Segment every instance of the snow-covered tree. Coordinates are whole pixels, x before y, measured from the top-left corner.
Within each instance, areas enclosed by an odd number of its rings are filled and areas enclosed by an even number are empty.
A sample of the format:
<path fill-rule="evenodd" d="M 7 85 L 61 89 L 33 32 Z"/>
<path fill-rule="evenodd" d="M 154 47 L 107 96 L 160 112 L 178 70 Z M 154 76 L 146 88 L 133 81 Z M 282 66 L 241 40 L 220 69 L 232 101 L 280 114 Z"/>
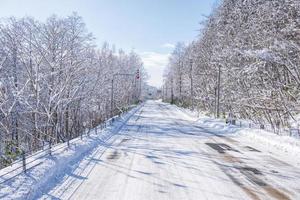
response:
<path fill-rule="evenodd" d="M 179 55 L 177 48 L 173 53 L 165 75 L 164 98 L 169 101 L 178 100 L 181 105 L 189 105 L 210 113 L 216 113 L 218 102 L 221 116 L 231 113 L 240 118 L 250 119 L 258 123 L 269 124 L 276 130 L 283 126 L 289 126 L 289 122 L 299 111 L 299 104 L 300 92 L 299 88 L 300 44 L 300 3 L 296 0 L 222 0 L 202 25 L 201 32 L 198 38 L 184 49 L 184 53 Z M 192 88 L 190 94 L 183 98 L 183 93 L 177 92 L 185 83 L 187 88 Z"/>
<path fill-rule="evenodd" d="M 40 149 L 45 141 L 53 143 L 64 142 L 78 136 L 87 129 L 94 127 L 110 117 L 123 111 L 123 109 L 139 100 L 141 88 L 143 79 L 136 79 L 137 70 L 143 77 L 145 73 L 141 59 L 135 52 L 126 53 L 122 50 L 116 52 L 115 48 L 110 46 L 106 43 L 100 49 L 95 46 L 93 34 L 89 33 L 81 17 L 75 13 L 63 19 L 53 15 L 43 23 L 31 18 L 16 19 L 12 18 L 0 20 L 0 151 L 1 161 L 9 162 L 19 154 L 21 150 L 32 152 Z M 111 96 L 115 97 L 112 102 Z"/>

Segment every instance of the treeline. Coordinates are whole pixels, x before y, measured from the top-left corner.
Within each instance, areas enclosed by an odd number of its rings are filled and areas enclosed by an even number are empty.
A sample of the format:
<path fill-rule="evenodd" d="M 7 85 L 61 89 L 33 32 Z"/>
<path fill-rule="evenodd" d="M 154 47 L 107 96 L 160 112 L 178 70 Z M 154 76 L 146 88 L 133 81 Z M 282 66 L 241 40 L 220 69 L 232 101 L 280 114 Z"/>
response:
<path fill-rule="evenodd" d="M 63 142 L 78 136 L 88 128 L 92 128 L 128 106 L 138 101 L 141 91 L 141 78 L 137 79 L 136 73 L 144 74 L 143 65 L 140 57 L 134 52 L 127 54 L 121 50 L 116 51 L 114 47 L 104 44 L 102 48 L 97 48 L 92 34 L 88 32 L 82 18 L 75 13 L 69 17 L 61 18 L 54 16 L 47 19 L 45 23 L 40 22 L 32 18 L 15 19 L 15 18 L 4 19 L 0 20 L 0 154 L 2 162 L 8 162 L 23 150 L 29 153 L 40 149 L 44 142 L 58 143 Z"/>
<path fill-rule="evenodd" d="M 230 114 L 243 119 L 248 119 L 261 124 L 270 124 L 275 131 L 282 127 L 289 126 L 299 111 L 300 87 L 300 2 L 296 0 L 222 0 L 212 13 L 202 25 L 199 37 L 193 42 L 187 46 L 179 43 L 171 56 L 168 68 L 165 73 L 165 80 L 163 89 L 164 95 L 164 100 L 210 113 L 224 117 Z"/>

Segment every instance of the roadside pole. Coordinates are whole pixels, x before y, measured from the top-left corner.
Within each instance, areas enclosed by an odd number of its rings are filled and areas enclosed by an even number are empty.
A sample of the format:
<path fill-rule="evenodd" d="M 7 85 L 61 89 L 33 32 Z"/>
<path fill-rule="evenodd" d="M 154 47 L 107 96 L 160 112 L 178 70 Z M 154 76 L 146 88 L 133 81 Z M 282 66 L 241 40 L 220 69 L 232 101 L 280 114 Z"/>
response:
<path fill-rule="evenodd" d="M 216 108 L 216 117 L 219 118 L 220 116 L 220 87 L 221 71 L 221 67 L 222 66 L 218 65 L 218 72 L 217 87 L 217 100 L 216 105 L 217 103 Z"/>
<path fill-rule="evenodd" d="M 113 117 L 113 110 L 114 104 L 113 106 L 114 102 L 114 76 L 115 76 L 114 74 L 111 82 L 111 106 L 110 113 L 110 117 Z"/>
<path fill-rule="evenodd" d="M 142 90 L 142 78 L 143 77 L 139 76 L 140 87 L 139 94 L 139 100 L 141 100 Z"/>
<path fill-rule="evenodd" d="M 192 110 L 194 110 L 194 101 L 193 86 L 193 79 L 192 75 L 193 71 L 193 62 L 191 58 L 190 63 L 190 93 L 191 97 L 189 98 L 191 98 L 191 102 Z"/>

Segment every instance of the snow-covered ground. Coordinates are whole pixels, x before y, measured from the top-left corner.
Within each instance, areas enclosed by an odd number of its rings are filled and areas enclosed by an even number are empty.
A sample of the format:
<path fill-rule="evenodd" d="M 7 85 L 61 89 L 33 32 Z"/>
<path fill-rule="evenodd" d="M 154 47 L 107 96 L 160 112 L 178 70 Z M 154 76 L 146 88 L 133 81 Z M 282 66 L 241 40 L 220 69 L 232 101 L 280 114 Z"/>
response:
<path fill-rule="evenodd" d="M 44 158 L 42 164 L 28 171 L 27 175 L 18 176 L 11 181 L 7 182 L 0 186 L 0 199 L 109 199 L 113 200 L 122 199 L 134 200 L 149 199 L 195 199 L 199 200 L 204 199 L 300 199 L 300 145 L 298 139 L 279 136 L 263 131 L 227 126 L 223 122 L 203 116 L 198 118 L 187 110 L 171 105 L 156 101 L 148 101 L 144 105 L 133 110 L 115 124 L 98 135 L 94 134 L 84 139 L 74 141 L 69 150 L 64 149 L 50 157 Z M 4 173 L 5 169 L 0 172 L 0 176 Z"/>
<path fill-rule="evenodd" d="M 27 174 L 22 173 L 23 170 L 22 165 L 22 161 L 15 162 L 13 165 L 1 170 L 0 171 L 0 199 L 36 199 L 44 190 L 55 186 L 57 181 L 66 175 L 72 173 L 73 170 L 78 170 L 79 165 L 84 158 L 100 150 L 105 151 L 107 143 L 109 143 L 112 137 L 115 136 L 131 117 L 137 112 L 140 107 L 136 107 L 121 117 L 119 118 L 114 117 L 114 124 L 109 125 L 112 119 L 108 120 L 106 129 L 101 130 L 100 126 L 93 130 L 87 135 L 83 136 L 83 138 L 77 138 L 70 141 L 70 147 L 68 147 L 66 143 L 57 145 L 52 147 L 50 157 L 48 147 L 47 150 L 38 152 L 26 159 L 27 167 L 28 169 Z"/>

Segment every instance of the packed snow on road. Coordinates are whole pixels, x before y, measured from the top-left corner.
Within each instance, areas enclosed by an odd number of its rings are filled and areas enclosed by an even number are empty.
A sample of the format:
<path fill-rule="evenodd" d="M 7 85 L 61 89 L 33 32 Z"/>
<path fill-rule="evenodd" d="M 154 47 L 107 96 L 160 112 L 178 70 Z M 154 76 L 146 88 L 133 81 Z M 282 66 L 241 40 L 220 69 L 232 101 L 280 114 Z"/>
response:
<path fill-rule="evenodd" d="M 0 186 L 0 199 L 7 199 L 107 199 L 112 200 L 125 199 L 132 200 L 151 199 L 155 200 L 162 199 L 182 200 L 187 199 L 203 200 L 210 199 L 220 200 L 225 199 L 248 199 L 252 200 L 263 199 L 273 199 L 277 200 L 292 199 L 300 199 L 300 143 L 297 139 L 278 136 L 264 131 L 225 125 L 224 122 L 203 116 L 198 117 L 191 112 L 175 106 L 157 101 L 147 101 L 120 118 L 115 123 L 98 134 L 94 133 L 82 140 L 74 140 L 69 148 L 61 148 L 60 152 L 46 157 L 41 160 L 41 164 L 28 170 L 26 174 L 18 175 L 5 182 L 4 172 L 16 166 L 13 165 L 0 171 L 0 181 L 4 182 Z"/>

